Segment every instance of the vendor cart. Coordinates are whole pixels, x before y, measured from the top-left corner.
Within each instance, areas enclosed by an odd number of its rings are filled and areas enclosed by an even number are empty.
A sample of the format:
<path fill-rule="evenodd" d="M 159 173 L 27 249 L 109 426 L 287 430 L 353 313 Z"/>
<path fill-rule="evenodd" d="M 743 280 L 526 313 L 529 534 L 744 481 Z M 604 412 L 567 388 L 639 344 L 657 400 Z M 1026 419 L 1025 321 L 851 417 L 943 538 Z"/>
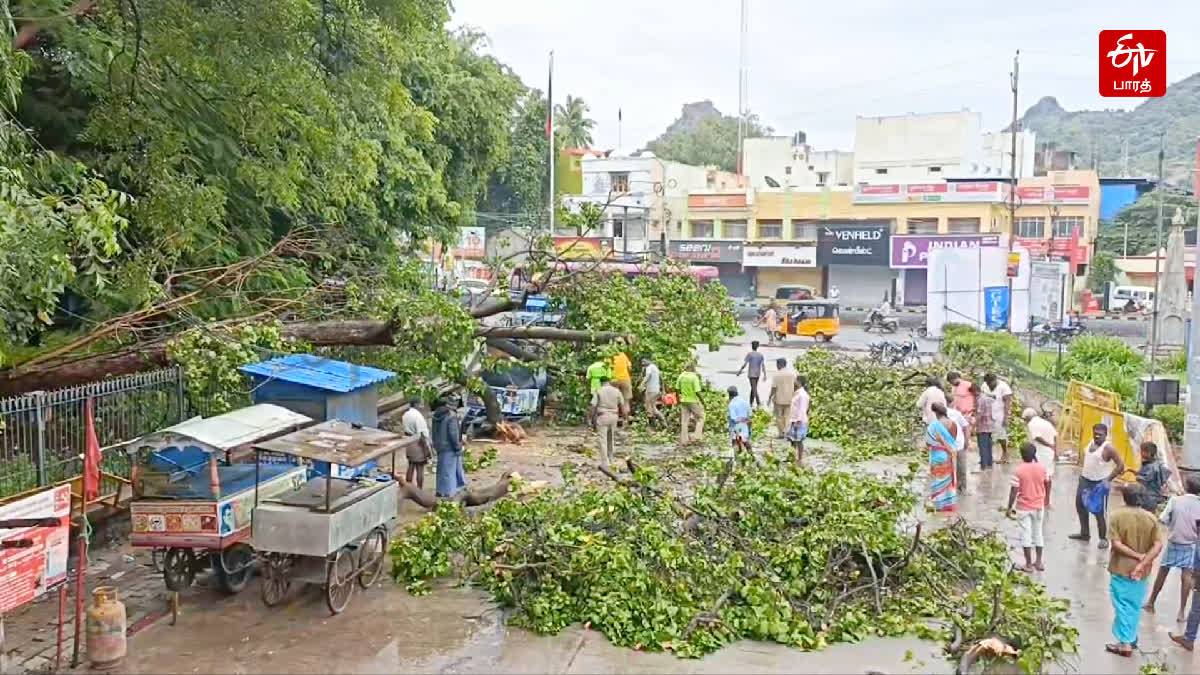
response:
<path fill-rule="evenodd" d="M 382 574 L 391 530 L 396 520 L 400 489 L 392 475 L 342 477 L 327 475 L 314 477 L 297 491 L 256 499 L 252 543 L 261 561 L 263 603 L 273 607 L 285 599 L 293 583 L 323 585 L 328 609 L 335 615 L 345 610 L 357 584 L 367 590 Z M 337 420 L 333 420 L 255 445 L 257 451 L 355 468 L 389 454 L 394 472 L 396 455 L 417 439 Z"/>
<path fill-rule="evenodd" d="M 251 450 L 253 443 L 311 424 L 311 418 L 272 404 L 259 404 L 209 418 L 197 417 L 138 439 L 126 445 L 133 458 L 132 545 L 155 549 L 155 559 L 161 562 L 165 584 L 170 591 L 182 591 L 193 583 L 196 573 L 211 567 L 219 586 L 234 594 L 246 586 L 256 561 L 250 543 L 250 518 L 256 496 L 271 496 L 301 488 L 306 479 L 306 467 L 294 459 L 270 464 Z"/>

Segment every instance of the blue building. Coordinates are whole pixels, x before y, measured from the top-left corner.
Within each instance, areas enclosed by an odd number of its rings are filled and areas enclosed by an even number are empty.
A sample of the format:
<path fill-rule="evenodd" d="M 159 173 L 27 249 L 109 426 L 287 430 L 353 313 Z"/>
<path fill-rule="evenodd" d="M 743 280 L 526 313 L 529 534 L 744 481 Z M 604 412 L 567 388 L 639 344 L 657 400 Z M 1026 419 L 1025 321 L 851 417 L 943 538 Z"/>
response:
<path fill-rule="evenodd" d="M 1099 216 L 1100 220 L 1111 222 L 1119 211 L 1155 188 L 1155 181 L 1145 178 L 1099 178 L 1101 198 Z"/>

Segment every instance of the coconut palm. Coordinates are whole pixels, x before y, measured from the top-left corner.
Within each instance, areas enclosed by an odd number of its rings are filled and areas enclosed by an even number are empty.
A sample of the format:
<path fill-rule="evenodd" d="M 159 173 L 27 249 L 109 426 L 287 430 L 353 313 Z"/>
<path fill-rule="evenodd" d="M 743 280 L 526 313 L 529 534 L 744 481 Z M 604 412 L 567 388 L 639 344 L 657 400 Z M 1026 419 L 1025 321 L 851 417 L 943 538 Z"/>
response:
<path fill-rule="evenodd" d="M 588 106 L 581 98 L 568 95 L 564 103 L 555 106 L 555 115 L 556 133 L 560 133 L 565 147 L 580 148 L 589 147 L 593 141 L 591 134 L 595 121 L 587 116 L 589 110 Z"/>

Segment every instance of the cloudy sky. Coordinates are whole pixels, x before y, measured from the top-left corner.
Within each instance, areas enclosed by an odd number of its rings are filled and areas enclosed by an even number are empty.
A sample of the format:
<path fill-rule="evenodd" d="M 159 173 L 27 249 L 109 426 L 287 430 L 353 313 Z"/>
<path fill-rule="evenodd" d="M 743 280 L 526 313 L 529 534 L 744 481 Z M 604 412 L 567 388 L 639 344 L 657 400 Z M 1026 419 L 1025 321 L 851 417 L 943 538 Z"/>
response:
<path fill-rule="evenodd" d="M 1051 94 L 1067 109 L 1130 107 L 1136 99 L 1103 99 L 1097 94 L 1098 30 L 1165 28 L 1168 37 L 1167 66 L 1171 83 L 1200 70 L 1200 1 L 1160 0 L 1150 3 L 1121 0 L 1015 0 L 1010 3 L 866 0 L 819 2 L 795 0 L 748 0 L 749 107 L 780 134 L 806 130 L 809 143 L 820 149 L 852 148 L 854 117 L 968 109 L 982 112 L 986 128 L 1002 128 L 1012 115 L 1009 78 L 1014 50 L 1020 48 L 1020 111 Z M 559 103 L 567 93 L 585 98 L 597 123 L 595 147 L 618 146 L 617 111 L 623 110 L 622 140 L 625 148 L 635 149 L 659 134 L 678 115 L 682 103 L 710 99 L 725 114 L 737 112 L 739 0 L 455 0 L 454 24 L 483 29 L 490 37 L 492 53 L 510 66 L 528 85 L 546 89 L 548 52 L 555 51 L 555 98 Z"/>

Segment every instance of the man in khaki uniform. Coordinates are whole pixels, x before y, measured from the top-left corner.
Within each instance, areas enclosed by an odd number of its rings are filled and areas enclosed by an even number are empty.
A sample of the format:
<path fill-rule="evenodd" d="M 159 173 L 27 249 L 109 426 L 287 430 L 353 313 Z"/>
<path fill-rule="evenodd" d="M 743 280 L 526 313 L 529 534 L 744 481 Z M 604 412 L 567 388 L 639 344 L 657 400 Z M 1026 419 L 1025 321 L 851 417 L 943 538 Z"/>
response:
<path fill-rule="evenodd" d="M 621 391 L 615 387 L 606 373 L 600 377 L 601 386 L 592 396 L 589 414 L 589 418 L 592 428 L 598 432 L 599 438 L 600 460 L 603 466 L 609 466 L 615 454 L 616 430 L 619 422 L 628 415 L 628 409 Z"/>
<path fill-rule="evenodd" d="M 772 405 L 774 419 L 781 438 L 786 434 L 790 411 L 791 401 L 795 392 L 796 371 L 787 368 L 787 362 L 785 358 L 778 358 L 776 362 L 777 371 L 772 377 L 771 389 L 768 398 L 768 404 Z"/>

